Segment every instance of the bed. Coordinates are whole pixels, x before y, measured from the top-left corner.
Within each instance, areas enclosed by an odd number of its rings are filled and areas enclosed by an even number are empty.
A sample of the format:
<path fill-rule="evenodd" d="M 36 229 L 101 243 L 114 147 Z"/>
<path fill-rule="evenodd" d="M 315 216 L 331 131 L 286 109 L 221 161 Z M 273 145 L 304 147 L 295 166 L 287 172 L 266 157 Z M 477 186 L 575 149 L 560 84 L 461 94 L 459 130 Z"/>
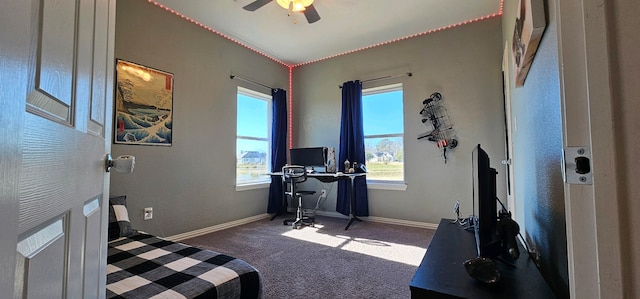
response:
<path fill-rule="evenodd" d="M 260 298 L 262 294 L 261 277 L 259 271 L 243 260 L 213 251 L 199 248 L 167 240 L 129 228 L 121 229 L 121 223 L 128 223 L 128 216 L 122 214 L 123 199 L 112 201 L 113 197 L 110 201 L 110 240 L 108 245 L 106 298 Z M 117 237 L 113 234 L 118 231 Z"/>

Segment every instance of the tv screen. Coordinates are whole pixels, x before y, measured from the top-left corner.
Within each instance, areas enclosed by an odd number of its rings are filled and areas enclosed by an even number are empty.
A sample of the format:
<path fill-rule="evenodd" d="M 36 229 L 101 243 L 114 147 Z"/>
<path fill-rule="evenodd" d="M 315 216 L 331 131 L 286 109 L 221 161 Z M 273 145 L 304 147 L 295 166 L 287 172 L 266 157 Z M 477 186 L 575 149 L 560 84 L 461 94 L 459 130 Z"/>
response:
<path fill-rule="evenodd" d="M 326 155 L 326 147 L 308 147 L 306 148 L 292 148 L 289 150 L 290 154 L 290 161 L 292 165 L 299 165 L 307 167 L 312 167 L 317 170 L 325 167 Z"/>
<path fill-rule="evenodd" d="M 497 171 L 490 167 L 490 160 L 488 155 L 479 144 L 472 150 L 472 167 L 473 193 L 474 227 L 478 256 L 487 257 L 494 257 L 500 254 L 500 241 L 497 235 L 497 208 L 496 179 Z"/>

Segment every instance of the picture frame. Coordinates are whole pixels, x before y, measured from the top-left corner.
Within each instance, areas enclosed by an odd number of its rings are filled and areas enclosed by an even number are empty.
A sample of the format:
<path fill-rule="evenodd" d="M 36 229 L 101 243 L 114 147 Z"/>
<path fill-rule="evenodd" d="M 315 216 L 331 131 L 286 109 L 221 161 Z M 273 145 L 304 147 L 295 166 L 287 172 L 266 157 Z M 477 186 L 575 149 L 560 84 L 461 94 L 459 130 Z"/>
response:
<path fill-rule="evenodd" d="M 114 112 L 114 143 L 118 144 L 172 146 L 173 102 L 173 74 L 128 61 L 116 59 L 116 79 Z"/>
<path fill-rule="evenodd" d="M 518 6 L 516 19 L 512 43 L 512 47 L 515 82 L 515 87 L 523 86 L 536 52 L 546 26 L 546 21 L 543 0 L 520 0 Z"/>

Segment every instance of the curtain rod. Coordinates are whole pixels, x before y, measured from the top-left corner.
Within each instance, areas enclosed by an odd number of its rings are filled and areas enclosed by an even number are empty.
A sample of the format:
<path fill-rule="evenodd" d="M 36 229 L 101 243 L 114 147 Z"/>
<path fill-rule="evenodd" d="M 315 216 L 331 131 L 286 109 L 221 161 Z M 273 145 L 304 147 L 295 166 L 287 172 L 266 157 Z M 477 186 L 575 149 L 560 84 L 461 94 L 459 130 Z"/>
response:
<path fill-rule="evenodd" d="M 242 77 L 237 75 L 232 74 L 229 76 L 232 80 L 236 78 L 246 82 L 254 84 L 260 86 L 270 89 L 277 89 L 267 85 L 250 79 Z"/>
<path fill-rule="evenodd" d="M 367 83 L 375 81 L 390 79 L 398 77 L 405 76 L 411 77 L 413 75 L 411 72 L 407 72 L 407 73 L 398 74 L 385 76 L 377 78 L 362 80 L 361 83 Z M 341 88 L 344 86 L 340 85 L 339 84 L 339 88 Z"/>

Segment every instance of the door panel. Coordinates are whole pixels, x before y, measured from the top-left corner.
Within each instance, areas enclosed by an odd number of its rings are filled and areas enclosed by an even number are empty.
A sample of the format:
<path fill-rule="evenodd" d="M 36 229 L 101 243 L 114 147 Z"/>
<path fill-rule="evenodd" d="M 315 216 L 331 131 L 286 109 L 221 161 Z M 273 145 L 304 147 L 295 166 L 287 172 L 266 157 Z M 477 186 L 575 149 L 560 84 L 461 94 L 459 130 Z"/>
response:
<path fill-rule="evenodd" d="M 0 96 L 0 104 L 2 108 L 0 112 L 0 172 L 0 224 L 0 277 L 0 293 L 10 298 L 14 291 L 15 282 L 16 250 L 18 235 L 18 203 L 20 178 L 21 172 L 25 108 L 26 102 L 24 98 L 28 88 L 28 76 L 27 67 L 28 63 L 30 23 L 25 21 L 31 17 L 31 1 L 13 1 L 0 8 L 0 63 L 0 82 L 2 82 Z"/>
<path fill-rule="evenodd" d="M 39 63 L 37 73 L 37 77 L 36 88 L 48 94 L 52 97 L 69 106 L 71 105 L 74 50 L 76 9 L 75 0 L 59 0 L 55 1 L 42 1 L 38 3 L 41 7 L 38 22 L 41 26 L 39 53 Z"/>
<path fill-rule="evenodd" d="M 507 180 L 507 207 L 513 214 L 514 220 L 518 221 L 520 217 L 518 217 L 516 202 L 515 190 L 513 146 L 513 120 L 511 110 L 511 96 L 510 92 L 511 88 L 511 71 L 512 69 L 509 63 L 511 55 L 511 48 L 507 40 L 504 47 L 502 64 L 503 76 L 505 123 L 506 142 L 505 147 L 506 156 L 504 162 L 507 172 L 506 178 Z M 524 231 L 524 221 L 519 221 L 521 227 L 521 231 Z"/>
<path fill-rule="evenodd" d="M 47 115 L 53 119 L 62 122 L 71 123 L 73 84 L 73 75 L 75 39 L 76 7 L 75 0 L 59 0 L 57 1 L 34 1 L 32 25 L 40 30 L 31 36 L 32 44 L 32 62 L 29 72 L 32 76 L 31 89 L 27 98 L 30 111 Z"/>
<path fill-rule="evenodd" d="M 54 217 L 79 205 L 79 211 L 82 212 L 82 205 L 86 200 L 99 196 L 102 192 L 102 181 L 104 166 L 97 159 L 103 158 L 104 142 L 102 138 L 84 133 L 33 114 L 26 115 L 25 128 L 19 218 L 19 233 L 22 233 Z M 78 177 L 71 175 L 75 173 L 83 174 Z M 94 160 L 93 165 L 86 162 Z"/>
<path fill-rule="evenodd" d="M 101 246 L 102 246 L 100 234 L 96 233 L 100 231 L 101 227 L 101 204 L 99 198 L 94 198 L 85 204 L 83 210 L 85 232 L 84 237 L 85 241 L 84 258 L 87 261 L 99 261 L 101 258 Z M 95 298 L 99 297 L 99 293 L 105 290 L 99 286 L 101 272 L 100 271 L 100 265 L 97 263 L 84 262 L 83 276 L 85 279 L 83 289 L 83 294 L 82 298 Z"/>
<path fill-rule="evenodd" d="M 112 101 L 110 92 L 112 87 L 108 86 L 109 80 L 108 80 L 113 58 L 106 59 L 110 57 L 108 49 L 109 41 L 109 13 L 101 13 L 95 15 L 94 53 L 93 60 L 93 72 L 91 104 L 88 130 L 99 136 L 105 137 L 104 132 L 105 121 L 111 121 L 111 118 L 105 119 L 105 103 Z M 97 1 L 94 8 L 99 12 L 107 12 L 110 4 L 106 1 Z"/>
<path fill-rule="evenodd" d="M 93 55 L 94 47 L 93 43 L 94 23 L 94 0 L 81 0 L 77 2 L 79 6 L 79 15 L 77 18 L 77 42 L 78 46 L 76 50 L 76 57 L 77 61 L 75 79 L 76 77 L 75 88 L 75 97 L 83 101 L 87 108 L 77 109 L 75 117 L 76 121 L 75 125 L 76 129 L 81 131 L 86 132 L 88 123 L 92 91 Z"/>
<path fill-rule="evenodd" d="M 35 230 L 27 235 L 17 244 L 16 289 L 16 298 L 43 298 L 64 297 L 65 267 L 65 259 L 59 257 L 64 257 L 65 247 L 65 236 L 67 235 L 64 230 L 64 217 L 56 219 L 51 223 Z"/>
<path fill-rule="evenodd" d="M 12 241 L 16 244 L 15 281 L 14 298 L 100 298 L 105 296 L 106 245 L 108 204 L 108 176 L 105 172 L 104 160 L 111 143 L 105 137 L 111 134 L 107 113 L 111 110 L 113 54 L 115 0 L 32 0 L 22 13 L 32 16 L 15 25 L 15 31 L 20 25 L 30 27 L 29 45 L 22 50 L 28 53 L 28 61 L 21 66 L 27 69 L 28 79 L 22 101 L 25 105 L 22 140 L 20 177 L 18 191 L 17 240 Z"/>

